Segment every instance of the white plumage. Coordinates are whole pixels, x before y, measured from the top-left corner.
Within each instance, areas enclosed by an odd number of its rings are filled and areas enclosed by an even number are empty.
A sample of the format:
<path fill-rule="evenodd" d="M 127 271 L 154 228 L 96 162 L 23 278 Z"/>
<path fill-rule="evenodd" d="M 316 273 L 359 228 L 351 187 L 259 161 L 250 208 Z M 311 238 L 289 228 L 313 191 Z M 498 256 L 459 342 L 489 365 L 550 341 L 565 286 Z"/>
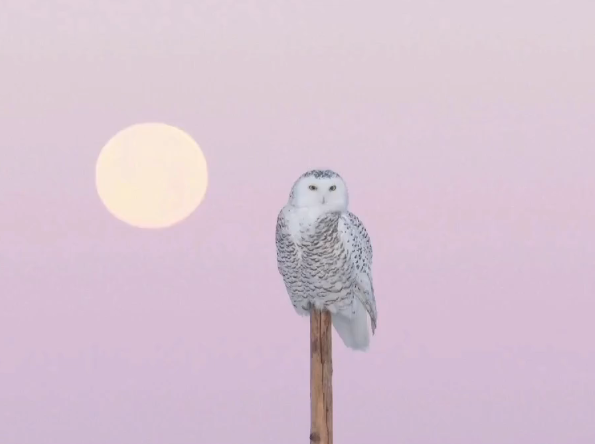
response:
<path fill-rule="evenodd" d="M 328 309 L 332 314 L 333 326 L 347 347 L 357 350 L 367 350 L 370 342 L 370 331 L 375 334 L 377 315 L 371 267 L 373 255 L 370 239 L 364 226 L 357 216 L 347 210 L 348 194 L 344 181 L 338 174 L 330 170 L 312 170 L 302 175 L 294 184 L 287 203 L 280 212 L 277 220 L 276 235 L 278 269 L 283 278 L 291 301 L 297 313 L 301 315 L 308 315 L 311 309 Z"/>

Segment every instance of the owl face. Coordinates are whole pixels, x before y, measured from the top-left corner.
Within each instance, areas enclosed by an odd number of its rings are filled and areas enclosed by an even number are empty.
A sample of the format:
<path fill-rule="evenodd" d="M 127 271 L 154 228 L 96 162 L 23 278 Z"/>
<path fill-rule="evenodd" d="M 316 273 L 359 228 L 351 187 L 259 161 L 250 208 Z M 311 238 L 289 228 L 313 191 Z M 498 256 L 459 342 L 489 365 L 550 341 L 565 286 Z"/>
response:
<path fill-rule="evenodd" d="M 342 178 L 338 174 L 328 171 L 321 172 L 317 170 L 313 172 L 309 172 L 300 177 L 293 187 L 290 197 L 290 203 L 297 207 L 322 207 L 330 211 L 343 210 L 347 210 L 348 198 L 348 194 L 346 185 Z"/>

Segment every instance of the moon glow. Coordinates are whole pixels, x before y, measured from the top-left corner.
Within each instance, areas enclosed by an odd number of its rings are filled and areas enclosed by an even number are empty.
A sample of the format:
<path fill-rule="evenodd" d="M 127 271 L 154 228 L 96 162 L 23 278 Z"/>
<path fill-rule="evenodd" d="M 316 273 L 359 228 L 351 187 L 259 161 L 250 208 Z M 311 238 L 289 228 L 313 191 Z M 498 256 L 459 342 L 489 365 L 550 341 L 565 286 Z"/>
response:
<path fill-rule="evenodd" d="M 144 123 L 125 128 L 112 137 L 102 149 L 96 164 L 96 187 L 100 199 L 110 213 L 118 219 L 130 225 L 141 228 L 162 228 L 169 227 L 187 218 L 203 201 L 208 185 L 208 174 L 206 160 L 198 144 L 185 132 L 175 127 L 160 123 Z"/>

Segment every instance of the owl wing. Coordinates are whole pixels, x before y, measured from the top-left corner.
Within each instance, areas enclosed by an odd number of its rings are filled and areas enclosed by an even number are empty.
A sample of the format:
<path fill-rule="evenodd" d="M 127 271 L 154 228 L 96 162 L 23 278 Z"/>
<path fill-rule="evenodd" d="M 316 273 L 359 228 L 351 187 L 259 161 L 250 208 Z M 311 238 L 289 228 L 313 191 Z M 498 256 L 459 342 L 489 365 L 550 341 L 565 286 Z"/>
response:
<path fill-rule="evenodd" d="M 291 301 L 296 311 L 301 315 L 307 315 L 309 308 L 308 302 L 304 297 L 304 292 L 302 288 L 300 280 L 301 268 L 301 253 L 299 248 L 292 237 L 289 231 L 285 214 L 285 209 L 282 209 L 278 215 L 276 229 L 277 262 L 278 270 L 283 279 Z"/>
<path fill-rule="evenodd" d="M 372 272 L 373 252 L 370 238 L 364 225 L 356 215 L 350 212 L 342 213 L 338 226 L 340 235 L 354 268 L 355 278 L 355 294 L 370 316 L 373 334 L 376 328 L 377 318 L 377 312 L 373 284 Z"/>

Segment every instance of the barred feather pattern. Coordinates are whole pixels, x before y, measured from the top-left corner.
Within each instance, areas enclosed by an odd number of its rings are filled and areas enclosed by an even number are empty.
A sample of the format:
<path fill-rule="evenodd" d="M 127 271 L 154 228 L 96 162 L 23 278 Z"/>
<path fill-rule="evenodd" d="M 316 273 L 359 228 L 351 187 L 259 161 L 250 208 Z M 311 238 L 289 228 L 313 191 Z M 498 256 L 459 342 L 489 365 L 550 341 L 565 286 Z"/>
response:
<path fill-rule="evenodd" d="M 328 310 L 332 313 L 338 313 L 350 318 L 355 316 L 356 310 L 355 302 L 356 298 L 365 308 L 371 320 L 372 334 L 375 330 L 377 317 L 371 270 L 372 264 L 372 247 L 367 231 L 357 216 L 350 212 L 333 211 L 312 217 L 301 217 L 295 214 L 298 210 L 286 205 L 280 212 L 277 221 L 276 234 L 278 270 L 282 276 L 293 306 L 299 315 L 307 315 L 312 308 Z M 299 230 L 292 232 L 291 221 L 299 218 Z"/>

